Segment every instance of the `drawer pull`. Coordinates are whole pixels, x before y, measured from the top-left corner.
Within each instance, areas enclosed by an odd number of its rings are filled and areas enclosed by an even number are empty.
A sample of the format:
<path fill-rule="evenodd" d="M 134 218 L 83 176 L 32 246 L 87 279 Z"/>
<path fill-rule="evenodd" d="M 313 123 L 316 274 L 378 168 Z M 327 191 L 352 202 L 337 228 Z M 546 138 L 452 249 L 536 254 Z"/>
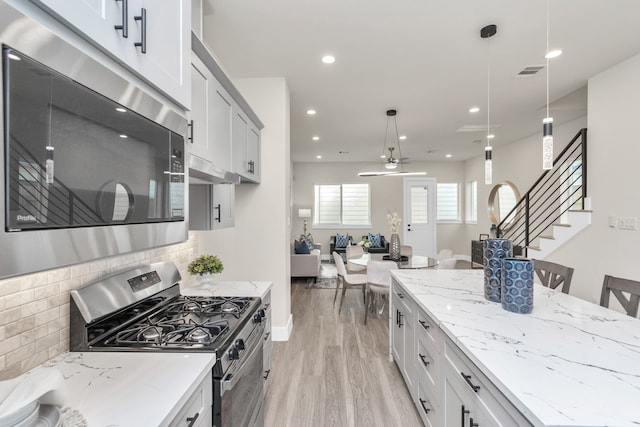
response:
<path fill-rule="evenodd" d="M 403 314 L 402 312 L 399 312 L 399 323 L 398 325 L 400 329 L 404 324 L 402 323 L 402 319 L 404 315 Z"/>
<path fill-rule="evenodd" d="M 425 355 L 419 353 L 419 356 L 421 360 L 425 367 L 429 365 L 429 362 L 425 360 Z"/>
<path fill-rule="evenodd" d="M 426 414 L 429 414 L 430 410 L 430 409 L 425 406 L 425 404 L 427 401 L 420 398 L 419 399 L 419 400 L 423 409 Z"/>
<path fill-rule="evenodd" d="M 268 371 L 265 371 L 265 376 L 263 378 L 264 380 L 268 380 L 267 379 L 270 373 L 270 370 L 266 370 Z"/>
<path fill-rule="evenodd" d="M 405 297 L 404 294 L 400 293 L 397 294 L 399 298 L 403 299 Z"/>
<path fill-rule="evenodd" d="M 192 417 L 187 417 L 186 420 L 189 424 L 188 423 L 188 427 L 192 427 L 195 423 L 199 416 L 199 412 Z"/>
<path fill-rule="evenodd" d="M 270 332 L 267 332 L 264 337 L 264 341 L 267 341 L 270 335 Z"/>
<path fill-rule="evenodd" d="M 471 381 L 471 375 L 467 375 L 462 372 L 461 373 L 462 377 L 464 378 L 467 383 L 473 390 L 473 391 L 477 393 L 480 389 L 481 387 L 477 385 L 474 385 Z"/>
<path fill-rule="evenodd" d="M 461 427 L 465 427 L 465 414 L 469 414 L 471 412 L 468 410 L 466 410 L 464 405 L 461 405 Z"/>
<path fill-rule="evenodd" d="M 473 418 L 470 418 L 470 427 L 479 427 L 479 424 L 478 423 L 474 423 Z"/>
<path fill-rule="evenodd" d="M 422 320 L 419 320 L 419 322 L 424 329 L 427 330 L 428 330 L 430 326 L 427 324 L 428 323 Z"/>

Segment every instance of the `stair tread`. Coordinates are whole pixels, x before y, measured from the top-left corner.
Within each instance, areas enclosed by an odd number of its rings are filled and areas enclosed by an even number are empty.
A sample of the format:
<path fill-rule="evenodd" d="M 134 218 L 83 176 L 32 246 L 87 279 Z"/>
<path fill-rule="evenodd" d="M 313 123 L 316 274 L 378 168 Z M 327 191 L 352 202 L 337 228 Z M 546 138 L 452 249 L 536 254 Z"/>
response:
<path fill-rule="evenodd" d="M 547 239 L 551 240 L 555 240 L 555 237 L 551 235 L 541 235 L 537 237 Z"/>
<path fill-rule="evenodd" d="M 573 210 L 575 209 L 570 209 L 569 212 L 586 212 L 591 213 L 594 211 L 592 210 L 585 210 L 577 209 Z"/>
<path fill-rule="evenodd" d="M 571 224 L 555 223 L 553 224 L 552 225 L 552 226 L 563 227 L 571 227 Z"/>
<path fill-rule="evenodd" d="M 540 247 L 539 246 L 535 246 L 531 245 L 527 247 L 527 249 L 531 249 L 540 251 Z"/>

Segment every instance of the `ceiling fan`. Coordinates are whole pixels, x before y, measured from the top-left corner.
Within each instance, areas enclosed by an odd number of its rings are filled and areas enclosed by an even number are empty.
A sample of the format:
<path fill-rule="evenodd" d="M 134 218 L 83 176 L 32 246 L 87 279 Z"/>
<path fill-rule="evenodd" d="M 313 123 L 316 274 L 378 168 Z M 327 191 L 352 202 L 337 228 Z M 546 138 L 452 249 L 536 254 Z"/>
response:
<path fill-rule="evenodd" d="M 386 170 L 387 169 L 396 169 L 399 164 L 408 164 L 411 162 L 408 162 L 409 158 L 407 157 L 396 158 L 393 156 L 393 152 L 395 149 L 395 147 L 387 147 L 390 153 L 387 157 L 386 155 L 386 160 L 384 165 Z"/>

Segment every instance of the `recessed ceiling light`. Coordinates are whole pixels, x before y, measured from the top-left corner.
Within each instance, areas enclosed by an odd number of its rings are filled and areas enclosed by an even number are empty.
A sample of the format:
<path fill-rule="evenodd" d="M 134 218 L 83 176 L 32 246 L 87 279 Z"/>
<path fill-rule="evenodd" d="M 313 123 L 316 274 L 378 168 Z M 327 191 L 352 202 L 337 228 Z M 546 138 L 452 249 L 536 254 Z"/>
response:
<path fill-rule="evenodd" d="M 327 55 L 322 57 L 322 62 L 326 64 L 331 64 L 335 62 L 335 57 L 330 55 Z"/>
<path fill-rule="evenodd" d="M 451 158 L 452 156 L 452 154 L 446 154 L 445 158 L 446 157 L 447 158 Z"/>
<path fill-rule="evenodd" d="M 386 155 L 381 155 L 380 158 L 384 159 L 385 157 L 386 159 Z"/>
<path fill-rule="evenodd" d="M 306 114 L 309 115 L 315 115 L 316 113 L 316 111 L 312 109 L 310 109 L 306 111 Z"/>
<path fill-rule="evenodd" d="M 313 136 L 312 139 L 313 141 L 317 141 L 321 138 L 318 136 Z"/>
<path fill-rule="evenodd" d="M 123 138 L 128 138 L 128 136 L 124 134 L 120 134 L 119 137 L 125 139 Z"/>
<path fill-rule="evenodd" d="M 317 155 L 316 158 L 318 159 L 322 159 L 322 156 L 321 155 Z"/>
<path fill-rule="evenodd" d="M 121 107 L 118 107 L 114 109 L 119 112 L 123 112 L 123 113 L 127 111 L 125 108 Z"/>
<path fill-rule="evenodd" d="M 550 51 L 545 55 L 545 58 L 550 59 L 555 58 L 563 54 L 562 50 L 558 49 Z"/>
<path fill-rule="evenodd" d="M 407 138 L 407 136 L 406 135 L 403 135 L 399 136 L 399 139 L 402 140 L 406 140 Z"/>
<path fill-rule="evenodd" d="M 495 135 L 493 134 L 488 134 L 487 137 L 487 139 L 491 139 L 495 138 Z"/>
<path fill-rule="evenodd" d="M 480 108 L 478 107 L 472 107 L 468 110 L 470 114 L 471 113 L 476 113 L 480 111 Z"/>

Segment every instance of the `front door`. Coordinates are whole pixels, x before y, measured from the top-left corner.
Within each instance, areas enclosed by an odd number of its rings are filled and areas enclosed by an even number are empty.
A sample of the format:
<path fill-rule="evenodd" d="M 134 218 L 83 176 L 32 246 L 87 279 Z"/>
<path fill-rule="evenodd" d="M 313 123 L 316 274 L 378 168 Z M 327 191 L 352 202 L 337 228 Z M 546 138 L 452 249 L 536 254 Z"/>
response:
<path fill-rule="evenodd" d="M 405 178 L 403 184 L 404 194 L 403 237 L 402 244 L 412 246 L 414 255 L 418 255 L 435 257 L 437 253 L 436 236 L 436 178 Z"/>

